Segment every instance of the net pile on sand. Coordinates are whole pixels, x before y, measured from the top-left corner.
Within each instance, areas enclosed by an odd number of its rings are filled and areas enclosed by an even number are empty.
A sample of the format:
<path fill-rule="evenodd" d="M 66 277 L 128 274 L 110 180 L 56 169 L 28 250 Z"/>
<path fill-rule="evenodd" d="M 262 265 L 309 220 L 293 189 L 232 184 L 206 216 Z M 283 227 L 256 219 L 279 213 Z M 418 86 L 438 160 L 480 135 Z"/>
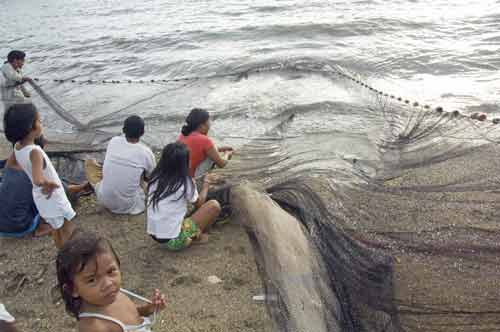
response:
<path fill-rule="evenodd" d="M 267 289 L 269 310 L 281 331 L 491 331 L 499 330 L 497 294 L 500 282 L 499 175 L 498 131 L 495 124 L 476 122 L 456 114 L 423 110 L 417 111 L 394 105 L 385 105 L 380 112 L 387 122 L 378 145 L 380 160 L 375 175 L 370 177 L 352 173 L 356 180 L 348 184 L 335 181 L 336 170 L 317 172 L 289 172 L 289 164 L 280 162 L 283 152 L 277 145 L 248 146 L 231 166 L 221 172 L 232 186 L 231 199 L 238 220 L 245 224 L 256 249 L 257 258 Z M 258 191 L 241 183 L 241 178 L 258 184 Z M 294 221 L 302 226 L 292 226 Z"/>

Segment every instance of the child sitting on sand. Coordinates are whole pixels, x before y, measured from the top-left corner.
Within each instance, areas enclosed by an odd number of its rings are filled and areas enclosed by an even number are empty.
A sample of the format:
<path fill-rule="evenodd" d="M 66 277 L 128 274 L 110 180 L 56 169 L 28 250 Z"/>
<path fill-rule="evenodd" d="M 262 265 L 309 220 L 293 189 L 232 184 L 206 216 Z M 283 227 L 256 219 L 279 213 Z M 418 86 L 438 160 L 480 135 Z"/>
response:
<path fill-rule="evenodd" d="M 123 331 L 150 332 L 153 322 L 147 317 L 165 308 L 166 303 L 164 296 L 156 289 L 152 301 L 146 300 L 150 303 L 138 308 L 126 294 L 136 295 L 121 288 L 121 281 L 120 261 L 109 242 L 92 234 L 78 233 L 74 238 L 67 242 L 59 252 L 56 261 L 58 284 L 61 293 L 68 313 L 76 318 L 79 332 L 100 332 Z"/>
<path fill-rule="evenodd" d="M 207 174 L 199 195 L 195 184 L 189 174 L 190 157 L 188 148 L 183 143 L 170 143 L 163 149 L 160 161 L 152 173 L 148 187 L 147 231 L 153 239 L 165 246 L 167 249 L 176 251 L 186 248 L 195 240 L 206 242 L 209 236 L 203 233 L 215 221 L 221 210 L 219 203 L 214 200 L 206 201 L 210 183 L 213 177 Z M 188 203 L 193 203 L 198 210 L 189 218 L 185 218 L 187 211 Z"/>
<path fill-rule="evenodd" d="M 5 135 L 8 140 L 14 144 L 14 155 L 17 162 L 28 176 L 33 184 L 33 199 L 40 215 L 43 220 L 53 228 L 52 234 L 56 247 L 59 248 L 70 238 L 74 230 L 74 225 L 72 221 L 76 214 L 71 205 L 67 197 L 60 179 L 51 161 L 41 147 L 35 144 L 35 140 L 42 135 L 42 128 L 39 114 L 35 106 L 31 104 L 16 104 L 8 109 L 4 116 L 4 125 Z"/>
<path fill-rule="evenodd" d="M 155 157 L 151 149 L 140 141 L 145 131 L 145 125 L 144 121 L 141 117 L 133 115 L 126 119 L 123 126 L 123 135 L 112 138 L 107 147 L 104 163 L 102 168 L 94 161 L 90 160 L 86 161 L 86 167 L 87 177 L 91 183 L 94 182 L 95 186 L 96 197 L 99 203 L 113 213 L 135 215 L 143 213 L 145 209 L 145 194 L 142 181 L 147 179 L 155 166 Z M 99 180 L 99 173 L 103 175 Z"/>

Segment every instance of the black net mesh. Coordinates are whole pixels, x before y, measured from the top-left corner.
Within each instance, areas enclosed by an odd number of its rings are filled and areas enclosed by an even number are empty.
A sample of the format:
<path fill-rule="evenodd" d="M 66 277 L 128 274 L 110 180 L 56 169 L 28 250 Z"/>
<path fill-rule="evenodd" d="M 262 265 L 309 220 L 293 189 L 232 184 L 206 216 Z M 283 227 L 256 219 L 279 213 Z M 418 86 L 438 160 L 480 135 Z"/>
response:
<path fill-rule="evenodd" d="M 244 68 L 234 77 L 223 77 L 215 83 L 227 86 L 238 85 L 239 91 L 270 75 L 279 76 L 291 84 L 299 84 L 301 79 L 315 77 L 313 82 L 339 90 L 350 97 L 331 100 L 315 100 L 299 105 L 281 105 L 277 114 L 262 118 L 247 116 L 246 120 L 256 127 L 266 128 L 256 137 L 233 137 L 233 142 L 239 142 L 237 154 L 228 168 L 218 171 L 226 182 L 212 196 L 232 205 L 235 220 L 245 224 L 255 249 L 257 262 L 266 288 L 266 303 L 279 331 L 295 332 L 346 331 L 496 331 L 500 329 L 497 294 L 500 284 L 500 259 L 498 154 L 499 126 L 491 121 L 477 121 L 458 112 L 447 112 L 382 92 L 364 83 L 355 76 L 327 62 L 319 64 L 302 61 Z M 81 158 L 102 152 L 108 133 L 94 131 L 124 117 L 131 109 L 126 108 L 92 123 L 71 139 L 82 145 L 73 151 L 58 150 L 52 155 L 63 158 L 59 165 L 60 172 L 74 178 L 81 174 Z M 242 124 L 242 106 L 234 100 L 215 114 L 215 121 L 227 122 L 233 117 L 233 130 Z M 351 128 L 339 133 L 336 127 L 321 131 L 323 124 L 333 124 L 354 114 L 357 118 L 341 123 Z M 169 119 L 171 127 L 180 128 L 182 117 L 176 113 L 154 119 Z"/>
<path fill-rule="evenodd" d="M 498 128 L 495 123 L 472 120 L 458 112 L 445 112 L 416 105 L 374 92 L 373 105 L 366 112 L 384 119 L 376 146 L 378 161 L 374 162 L 352 159 L 350 168 L 333 166 L 322 146 L 308 145 L 322 152 L 315 158 L 302 158 L 296 149 L 291 154 L 289 142 L 270 142 L 247 146 L 230 169 L 222 171 L 226 179 L 235 186 L 231 195 L 238 218 L 246 225 L 257 252 L 257 259 L 266 283 L 270 312 L 282 331 L 493 331 L 499 329 L 497 292 L 500 273 L 499 260 L 498 193 Z M 259 183 L 259 189 L 240 184 L 242 178 Z M 295 254 L 302 248 L 308 248 L 305 254 Z M 291 220 L 281 212 L 286 211 L 295 219 Z M 294 221 L 304 227 L 291 227 Z M 300 266 L 299 273 L 289 266 Z M 302 160 L 308 169 L 300 167 Z M 311 287 L 307 292 L 301 287 Z"/>

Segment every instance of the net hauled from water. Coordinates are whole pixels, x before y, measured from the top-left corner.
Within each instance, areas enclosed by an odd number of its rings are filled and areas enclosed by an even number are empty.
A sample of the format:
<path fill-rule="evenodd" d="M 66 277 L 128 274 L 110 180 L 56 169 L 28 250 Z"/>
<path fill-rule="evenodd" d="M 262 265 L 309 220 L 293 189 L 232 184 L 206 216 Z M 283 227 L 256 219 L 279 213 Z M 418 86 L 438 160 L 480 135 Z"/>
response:
<path fill-rule="evenodd" d="M 238 220 L 245 224 L 256 249 L 257 258 L 267 290 L 269 310 L 280 331 L 487 331 L 495 331 L 500 328 L 498 291 L 500 282 L 499 182 L 498 130 L 495 124 L 473 121 L 459 114 L 398 105 L 387 98 L 376 96 L 369 112 L 380 114 L 385 123 L 377 144 L 379 160 L 372 175 L 355 171 L 363 169 L 362 160 L 353 166 L 353 182 L 336 181 L 346 175 L 338 169 L 329 169 L 295 172 L 283 147 L 271 142 L 260 147 L 252 146 L 242 150 L 240 160 L 221 172 L 232 186 L 231 198 Z M 259 183 L 256 190 L 252 185 L 241 185 L 242 178 Z"/>
<path fill-rule="evenodd" d="M 498 225 L 500 200 L 499 157 L 498 146 L 500 131 L 495 123 L 475 121 L 457 112 L 446 112 L 417 104 L 375 89 L 348 72 L 328 64 L 310 64 L 301 61 L 290 66 L 271 67 L 267 72 L 294 71 L 306 75 L 312 74 L 327 77 L 360 96 L 364 117 L 377 124 L 373 143 L 375 159 L 368 160 L 339 156 L 326 144 L 318 144 L 314 136 L 286 135 L 305 108 L 290 108 L 280 123 L 260 139 L 248 142 L 240 148 L 228 168 L 218 171 L 224 178 L 218 197 L 232 205 L 235 221 L 245 225 L 256 253 L 256 259 L 266 290 L 266 303 L 279 331 L 295 332 L 352 331 L 434 331 L 438 332 L 495 331 L 500 330 L 498 289 L 500 285 L 500 229 Z M 243 79 L 263 71 L 245 70 Z M 333 112 L 344 106 L 338 103 L 330 103 Z M 51 106 L 58 104 L 45 98 Z M 97 139 L 84 136 L 87 141 Z M 105 140 L 97 145 L 103 148 Z"/>

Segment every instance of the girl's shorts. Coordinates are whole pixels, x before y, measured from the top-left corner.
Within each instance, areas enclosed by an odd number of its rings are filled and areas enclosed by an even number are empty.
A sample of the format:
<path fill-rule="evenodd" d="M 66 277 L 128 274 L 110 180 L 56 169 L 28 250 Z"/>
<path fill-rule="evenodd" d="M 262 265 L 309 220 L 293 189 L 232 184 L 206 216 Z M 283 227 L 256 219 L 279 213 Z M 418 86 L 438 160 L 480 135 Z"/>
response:
<path fill-rule="evenodd" d="M 62 216 L 55 217 L 49 218 L 44 218 L 44 221 L 48 224 L 55 230 L 57 230 L 61 228 L 64 224 L 66 220 L 71 221 L 76 215 L 76 213 L 72 210 L 66 210 L 68 211 L 64 211 Z"/>
<path fill-rule="evenodd" d="M 178 251 L 184 249 L 188 247 L 191 241 L 190 240 L 195 238 L 200 234 L 199 229 L 195 222 L 191 218 L 187 218 L 183 220 L 180 233 L 177 238 L 171 239 L 161 245 L 165 246 L 169 250 L 174 251 Z"/>

